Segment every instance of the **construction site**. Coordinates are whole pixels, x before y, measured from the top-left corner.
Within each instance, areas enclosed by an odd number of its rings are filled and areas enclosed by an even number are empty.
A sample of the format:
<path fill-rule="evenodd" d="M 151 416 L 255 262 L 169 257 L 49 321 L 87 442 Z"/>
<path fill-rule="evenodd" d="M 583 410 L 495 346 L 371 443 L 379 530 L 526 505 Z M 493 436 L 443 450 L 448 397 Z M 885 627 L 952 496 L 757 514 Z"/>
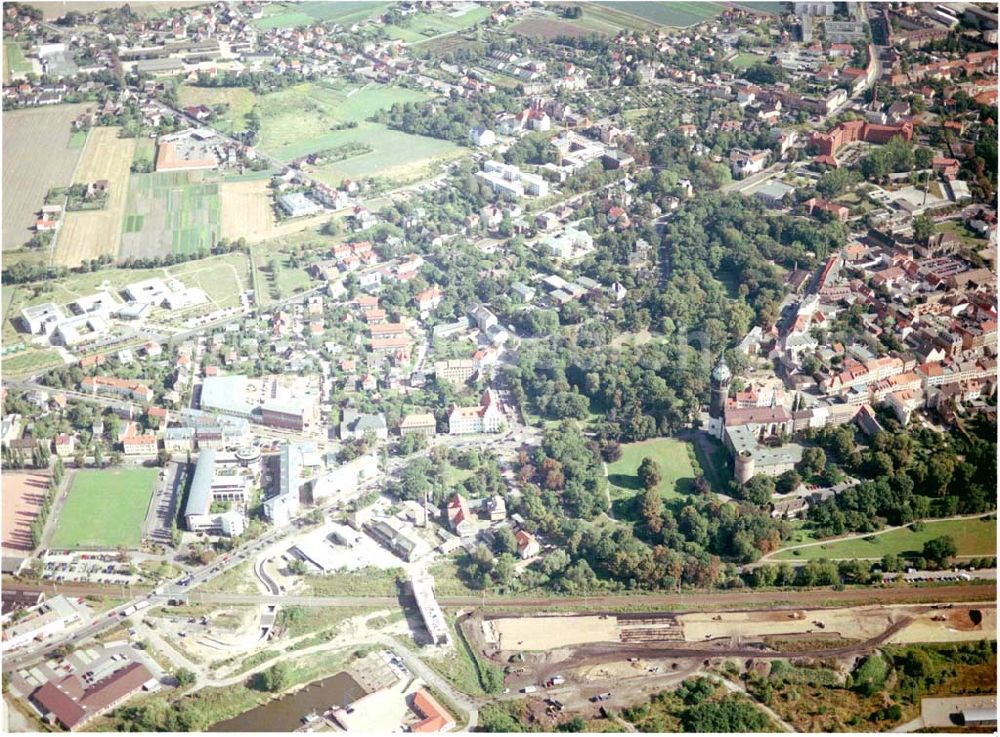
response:
<path fill-rule="evenodd" d="M 509 692 L 538 697 L 544 709 L 595 715 L 607 710 L 624 708 L 672 687 L 693 674 L 723 667 L 727 662 L 744 671 L 758 663 L 777 660 L 797 661 L 822 659 L 849 673 L 859 659 L 886 645 L 994 640 L 997 628 L 995 603 L 975 604 L 934 604 L 815 609 L 798 608 L 742 611 L 674 613 L 668 612 L 529 615 L 476 612 L 460 619 L 460 628 L 477 655 L 503 668 Z"/>

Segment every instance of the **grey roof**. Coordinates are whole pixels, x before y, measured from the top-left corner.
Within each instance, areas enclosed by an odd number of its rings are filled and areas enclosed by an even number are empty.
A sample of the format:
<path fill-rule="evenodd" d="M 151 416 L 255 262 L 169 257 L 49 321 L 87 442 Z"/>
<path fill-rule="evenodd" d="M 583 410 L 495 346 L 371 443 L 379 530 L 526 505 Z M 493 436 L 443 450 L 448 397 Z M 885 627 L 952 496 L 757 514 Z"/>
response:
<path fill-rule="evenodd" d="M 364 432 L 368 431 L 377 432 L 388 428 L 383 414 L 363 414 L 353 410 L 345 410 L 343 416 L 343 424 L 352 432 Z"/>
<path fill-rule="evenodd" d="M 247 377 L 240 375 L 207 377 L 203 380 L 201 395 L 201 405 L 203 409 L 214 410 L 240 415 L 250 415 L 253 408 L 245 400 Z"/>
<path fill-rule="evenodd" d="M 216 453 L 215 449 L 206 449 L 201 451 L 191 483 L 187 503 L 185 507 L 185 516 L 205 514 L 209 512 L 211 504 L 211 490 L 215 473 Z"/>

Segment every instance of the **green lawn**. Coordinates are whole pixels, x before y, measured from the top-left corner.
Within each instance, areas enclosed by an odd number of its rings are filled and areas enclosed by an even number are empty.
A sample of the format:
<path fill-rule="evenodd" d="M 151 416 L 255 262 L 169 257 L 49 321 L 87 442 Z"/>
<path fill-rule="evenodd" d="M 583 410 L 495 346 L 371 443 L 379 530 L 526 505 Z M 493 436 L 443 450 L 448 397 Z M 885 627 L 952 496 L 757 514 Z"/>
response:
<path fill-rule="evenodd" d="M 142 527 L 155 486 L 158 470 L 151 468 L 84 470 L 77 472 L 60 515 L 57 528 L 51 542 L 52 548 L 68 548 L 87 547 L 111 549 L 121 545 L 130 548 L 137 548 L 141 539 Z"/>
<path fill-rule="evenodd" d="M 691 444 L 672 438 L 659 438 L 636 443 L 622 445 L 622 458 L 608 466 L 610 490 L 616 517 L 624 520 L 634 516 L 630 511 L 634 500 L 643 492 L 636 473 L 644 457 L 650 457 L 659 464 L 662 478 L 658 488 L 667 503 L 680 501 L 693 490 L 693 481 L 701 473 L 690 460 Z"/>
<path fill-rule="evenodd" d="M 257 107 L 261 117 L 259 149 L 283 161 L 290 161 L 314 152 L 354 143 L 366 144 L 374 150 L 323 166 L 314 172 L 318 179 L 339 185 L 344 178 L 361 178 L 373 176 L 386 176 L 398 181 L 412 173 L 425 168 L 435 160 L 453 158 L 465 150 L 448 141 L 407 134 L 368 120 L 373 114 L 398 102 L 418 102 L 427 99 L 422 92 L 390 86 L 371 86 L 339 89 L 329 84 L 304 83 L 264 96 Z M 358 127 L 333 130 L 337 124 L 356 122 Z"/>
<path fill-rule="evenodd" d="M 781 551 L 775 556 L 774 560 L 811 560 L 823 558 L 830 559 L 879 558 L 886 554 L 907 555 L 919 555 L 925 542 L 937 537 L 947 535 L 955 540 L 959 556 L 996 556 L 996 518 L 964 520 L 929 521 L 919 533 L 907 528 L 896 530 L 879 535 L 840 541 L 832 540 L 827 543 L 794 550 Z"/>

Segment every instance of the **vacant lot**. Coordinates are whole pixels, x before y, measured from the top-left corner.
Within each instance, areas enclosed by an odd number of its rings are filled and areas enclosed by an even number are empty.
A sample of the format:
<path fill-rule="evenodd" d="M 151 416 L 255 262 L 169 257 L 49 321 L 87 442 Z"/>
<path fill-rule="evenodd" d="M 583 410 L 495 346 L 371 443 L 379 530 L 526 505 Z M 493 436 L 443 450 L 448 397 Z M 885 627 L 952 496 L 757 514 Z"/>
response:
<path fill-rule="evenodd" d="M 47 492 L 49 481 L 48 474 L 39 472 L 6 472 L 3 477 L 2 486 L 2 547 L 5 552 L 10 551 L 28 552 L 33 549 L 31 531 L 32 522 L 37 518 Z"/>
<path fill-rule="evenodd" d="M 69 185 L 81 151 L 69 148 L 72 120 L 86 109 L 86 104 L 73 105 L 61 105 L 3 112 L 3 251 L 7 251 L 21 246 L 32 237 L 35 213 L 41 209 L 45 195 L 50 188 Z"/>
<path fill-rule="evenodd" d="M 650 22 L 656 25 L 679 27 L 685 27 L 699 24 L 705 20 L 718 16 L 724 8 L 721 4 L 709 2 L 626 2 L 600 3 L 602 9 L 633 16 Z"/>
<path fill-rule="evenodd" d="M 252 244 L 272 238 L 287 235 L 320 225 L 330 219 L 329 213 L 278 222 L 275 216 L 270 188 L 268 180 L 249 180 L 234 182 L 225 182 L 220 185 L 221 209 L 221 233 L 223 237 L 233 240 L 244 238 Z"/>
<path fill-rule="evenodd" d="M 201 87 L 184 83 L 179 89 L 178 95 L 180 104 L 184 106 L 205 105 L 211 107 L 222 104 L 227 105 L 228 110 L 213 121 L 212 125 L 224 132 L 230 133 L 247 129 L 245 115 L 253 109 L 257 99 L 254 93 L 249 88 L 235 87 Z"/>
<path fill-rule="evenodd" d="M 643 491 L 637 473 L 638 469 L 644 457 L 650 457 L 660 465 L 661 481 L 658 488 L 666 501 L 679 500 L 692 491 L 694 478 L 701 472 L 692 465 L 689 453 L 689 443 L 669 438 L 660 438 L 622 446 L 622 458 L 608 466 L 609 481 L 613 487 L 611 494 L 629 498 Z"/>
<path fill-rule="evenodd" d="M 960 556 L 995 556 L 997 547 L 996 530 L 996 519 L 982 518 L 963 520 L 928 521 L 920 532 L 915 532 L 909 527 L 866 537 L 840 541 L 833 540 L 829 542 L 791 550 L 780 551 L 773 559 L 780 560 L 846 559 L 861 558 L 880 558 L 887 554 L 919 556 L 925 542 L 934 538 L 947 535 L 954 539 Z"/>
<path fill-rule="evenodd" d="M 84 470 L 76 473 L 51 542 L 52 548 L 89 548 L 112 549 L 118 546 L 136 548 L 140 544 L 142 528 L 157 477 L 157 470 L 149 468 L 132 469 Z"/>
<path fill-rule="evenodd" d="M 121 241 L 121 231 L 125 208 L 131 166 L 136 145 L 135 138 L 119 138 L 120 129 L 116 127 L 99 127 L 91 130 L 78 167 L 73 179 L 74 183 L 86 183 L 104 179 L 110 182 L 110 192 L 106 208 L 100 211 L 67 213 L 63 227 L 58 234 L 55 260 L 58 264 L 72 267 L 104 254 L 117 257 Z"/>
<path fill-rule="evenodd" d="M 218 183 L 205 181 L 202 172 L 157 172 L 146 174 L 137 174 L 132 177 L 122 228 L 122 258 L 163 256 L 171 254 L 186 254 L 209 249 L 215 244 L 220 236 L 221 209 Z"/>
<path fill-rule="evenodd" d="M 334 2 L 315 1 L 296 3 L 276 3 L 265 7 L 264 16 L 253 23 L 259 27 L 264 29 L 294 27 L 304 25 L 310 25 L 318 21 L 332 21 L 345 25 L 356 23 L 365 20 L 383 12 L 392 3 L 386 2 L 356 1 Z"/>

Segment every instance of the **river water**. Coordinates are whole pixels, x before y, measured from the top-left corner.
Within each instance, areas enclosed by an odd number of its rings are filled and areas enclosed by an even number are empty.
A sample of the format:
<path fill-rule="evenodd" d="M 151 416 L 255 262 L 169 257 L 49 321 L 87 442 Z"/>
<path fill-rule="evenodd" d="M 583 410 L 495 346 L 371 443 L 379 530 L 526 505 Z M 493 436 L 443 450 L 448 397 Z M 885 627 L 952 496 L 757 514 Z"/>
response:
<path fill-rule="evenodd" d="M 215 732 L 290 732 L 302 726 L 302 718 L 314 711 L 320 715 L 332 706 L 346 706 L 365 695 L 363 688 L 345 671 L 331 677 L 318 681 L 282 698 L 271 701 L 228 720 L 214 724 L 206 731 Z"/>

